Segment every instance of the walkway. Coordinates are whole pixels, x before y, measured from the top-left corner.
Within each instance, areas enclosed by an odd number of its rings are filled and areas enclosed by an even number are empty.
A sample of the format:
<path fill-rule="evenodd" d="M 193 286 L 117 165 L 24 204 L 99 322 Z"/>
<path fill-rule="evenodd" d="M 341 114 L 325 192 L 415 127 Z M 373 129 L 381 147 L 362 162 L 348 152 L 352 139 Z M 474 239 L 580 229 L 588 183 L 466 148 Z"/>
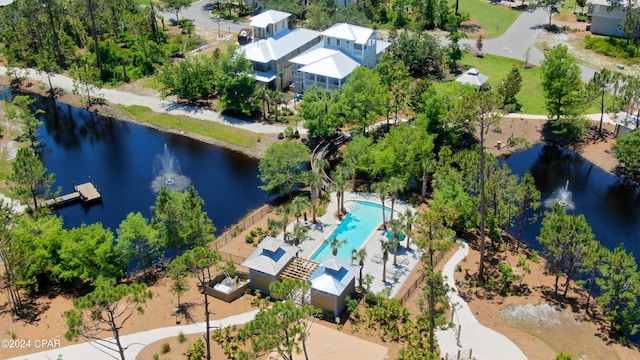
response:
<path fill-rule="evenodd" d="M 436 335 L 442 356 L 446 359 L 456 359 L 459 350 L 466 357 L 471 350 L 474 358 L 480 360 L 526 360 L 527 358 L 524 354 L 513 342 L 503 335 L 480 324 L 467 304 L 457 291 L 454 279 L 455 266 L 468 255 L 469 249 L 466 243 L 460 241 L 460 248 L 444 266 L 443 275 L 450 290 L 447 295 L 450 301 L 451 307 L 454 311 L 453 327 L 437 331 Z M 459 337 L 457 333 L 460 329 Z"/>
<path fill-rule="evenodd" d="M 148 107 L 153 111 L 159 113 L 165 113 L 175 115 L 183 115 L 202 120 L 213 121 L 221 123 L 225 125 L 232 126 L 256 133 L 269 134 L 276 134 L 284 131 L 284 126 L 280 126 L 246 121 L 242 120 L 222 114 L 216 111 L 207 110 L 192 106 L 182 105 L 167 99 L 161 99 L 157 97 L 139 95 L 113 89 L 103 89 L 99 91 L 97 96 L 103 98 L 109 102 L 115 104 L 127 106 L 137 105 Z M 73 79 L 62 75 L 55 75 L 50 79 L 53 86 L 63 89 L 69 93 L 73 92 Z M 32 80 L 41 82 L 47 84 L 46 74 L 41 75 L 32 69 L 28 69 L 26 76 Z M 7 68 L 0 65 L 0 73 L 6 73 Z M 298 129 L 302 133 L 306 133 L 306 129 Z"/>
<path fill-rule="evenodd" d="M 129 347 L 125 352 L 126 359 L 135 359 L 145 346 L 161 339 L 178 336 L 181 331 L 185 335 L 201 333 L 205 332 L 205 322 L 193 324 L 161 328 L 145 331 L 123 336 L 120 338 L 123 345 Z M 58 349 L 49 350 L 32 354 L 16 357 L 8 360 L 22 360 L 26 359 L 31 360 L 73 359 L 110 360 L 115 358 L 116 352 L 105 352 L 103 348 L 91 342 L 87 342 L 69 346 Z M 217 328 L 225 327 L 238 324 L 243 324 L 252 320 L 255 316 L 258 310 L 248 312 L 218 320 L 211 321 L 212 327 Z"/>

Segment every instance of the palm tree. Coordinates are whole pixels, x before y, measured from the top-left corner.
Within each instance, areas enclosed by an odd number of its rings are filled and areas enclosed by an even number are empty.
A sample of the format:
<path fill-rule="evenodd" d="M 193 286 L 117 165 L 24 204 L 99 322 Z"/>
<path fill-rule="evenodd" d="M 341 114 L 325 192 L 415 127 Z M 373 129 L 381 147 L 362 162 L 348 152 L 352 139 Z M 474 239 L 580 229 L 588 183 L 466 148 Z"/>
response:
<path fill-rule="evenodd" d="M 348 189 L 349 185 L 348 181 L 350 176 L 349 170 L 346 166 L 342 165 L 338 165 L 332 174 L 332 179 L 334 187 L 338 197 L 338 213 L 340 216 L 345 213 L 344 204 L 344 192 Z"/>
<path fill-rule="evenodd" d="M 308 208 L 310 204 L 310 200 L 305 196 L 299 195 L 300 196 L 296 196 L 290 204 L 292 213 L 296 218 L 296 223 L 298 223 L 304 209 Z"/>
<path fill-rule="evenodd" d="M 262 120 L 265 121 L 266 119 L 266 113 L 265 106 L 268 101 L 267 100 L 269 93 L 268 95 L 268 90 L 266 86 L 262 83 L 260 83 L 256 88 L 256 97 L 260 98 L 261 102 L 261 110 Z"/>
<path fill-rule="evenodd" d="M 286 229 L 290 217 L 293 213 L 293 209 L 290 203 L 286 205 L 277 209 L 276 210 L 276 214 L 282 216 L 282 220 L 281 218 L 283 229 L 283 233 L 286 233 Z"/>
<path fill-rule="evenodd" d="M 407 238 L 406 246 L 407 252 L 410 248 L 410 240 L 412 233 L 412 229 L 413 225 L 416 220 L 416 216 L 411 209 L 407 207 L 404 212 L 401 216 L 401 220 L 404 224 L 405 226 L 405 230 L 406 240 Z"/>
<path fill-rule="evenodd" d="M 363 271 L 364 261 L 366 258 L 366 248 L 362 248 L 358 250 L 354 249 L 352 252 L 351 261 L 353 262 L 357 262 L 360 267 L 359 274 L 359 285 L 361 289 L 365 289 L 363 287 Z"/>
<path fill-rule="evenodd" d="M 389 178 L 388 183 L 387 181 L 389 191 L 391 196 L 391 207 L 390 220 L 393 220 L 395 199 L 396 200 L 400 192 L 401 192 L 405 189 L 407 185 L 407 181 L 402 178 L 394 176 L 394 177 Z"/>
<path fill-rule="evenodd" d="M 333 256 L 337 256 L 338 251 L 340 247 L 347 243 L 347 239 L 339 239 L 335 236 L 334 235 L 332 239 L 329 238 L 324 241 L 324 244 L 326 244 L 331 247 Z"/>
<path fill-rule="evenodd" d="M 271 236 L 275 236 L 277 234 L 277 230 L 282 227 L 286 227 L 286 223 L 283 219 L 279 220 L 269 217 L 267 220 L 267 225 Z"/>
<path fill-rule="evenodd" d="M 388 254 L 392 247 L 392 244 L 384 239 L 380 240 L 381 245 L 381 249 L 383 254 L 382 258 L 383 262 L 383 267 L 382 282 L 386 284 L 386 263 L 388 259 Z"/>
<path fill-rule="evenodd" d="M 305 180 L 306 184 L 310 186 L 310 192 L 312 207 L 312 219 L 313 223 L 317 223 L 316 216 L 316 209 L 317 201 L 322 195 L 322 186 L 326 177 L 324 173 L 324 169 L 329 165 L 326 159 L 314 157 L 312 160 L 312 170 L 306 173 L 306 178 Z"/>
<path fill-rule="evenodd" d="M 295 245 L 299 245 L 301 241 L 302 240 L 306 238 L 309 228 L 302 225 L 298 223 L 295 223 L 292 231 L 290 235 L 293 239 L 293 241 Z"/>
<path fill-rule="evenodd" d="M 400 241 L 399 237 L 402 230 L 402 223 L 400 220 L 396 219 L 394 220 L 390 220 L 389 223 L 391 230 L 392 237 L 390 241 L 392 243 L 392 247 L 394 252 L 393 265 L 397 267 L 397 254 L 400 242 Z"/>
<path fill-rule="evenodd" d="M 386 215 L 385 200 L 387 196 L 389 191 L 389 187 L 387 182 L 381 181 L 382 182 L 375 183 L 373 184 L 373 188 L 374 192 L 376 192 L 380 198 L 382 207 L 382 218 L 383 222 L 382 223 L 383 229 L 387 230 L 386 229 Z"/>

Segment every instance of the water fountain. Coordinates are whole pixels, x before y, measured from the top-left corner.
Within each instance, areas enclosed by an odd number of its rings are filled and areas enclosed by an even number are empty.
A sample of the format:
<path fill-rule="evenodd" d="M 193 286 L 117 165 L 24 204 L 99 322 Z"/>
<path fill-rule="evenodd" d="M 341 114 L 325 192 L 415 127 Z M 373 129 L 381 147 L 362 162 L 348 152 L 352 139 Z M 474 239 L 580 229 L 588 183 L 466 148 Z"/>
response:
<path fill-rule="evenodd" d="M 564 186 L 559 187 L 556 191 L 554 191 L 550 197 L 544 201 L 544 206 L 548 208 L 553 208 L 554 204 L 558 204 L 568 210 L 572 210 L 576 207 L 572 199 L 572 192 L 568 190 L 569 180 L 567 180 Z"/>
<path fill-rule="evenodd" d="M 164 146 L 164 153 L 156 155 L 154 166 L 154 173 L 156 176 L 150 185 L 154 192 L 159 192 L 163 187 L 170 191 L 181 191 L 188 187 L 191 183 L 190 178 L 180 174 L 180 168 L 177 160 L 171 153 L 165 143 Z"/>

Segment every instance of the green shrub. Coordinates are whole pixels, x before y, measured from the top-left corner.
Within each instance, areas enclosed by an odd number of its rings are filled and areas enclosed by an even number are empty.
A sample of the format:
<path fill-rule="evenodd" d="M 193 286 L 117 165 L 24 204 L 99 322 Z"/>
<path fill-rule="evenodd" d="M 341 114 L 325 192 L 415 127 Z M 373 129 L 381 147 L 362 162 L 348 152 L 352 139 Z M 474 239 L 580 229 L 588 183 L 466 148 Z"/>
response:
<path fill-rule="evenodd" d="M 284 135 L 281 131 L 277 136 L 279 140 L 285 139 L 284 138 L 285 136 Z"/>
<path fill-rule="evenodd" d="M 170 346 L 168 342 L 166 342 L 161 345 L 161 353 L 164 354 L 169 353 L 170 351 Z"/>
<path fill-rule="evenodd" d="M 204 343 L 201 339 L 197 339 L 191 344 L 185 354 L 188 360 L 192 360 L 201 359 L 205 356 L 206 348 Z"/>
<path fill-rule="evenodd" d="M 159 355 L 156 353 L 154 354 L 153 355 L 153 360 L 158 360 L 159 359 Z"/>
<path fill-rule="evenodd" d="M 637 50 L 633 44 L 625 39 L 621 39 L 610 37 L 605 38 L 601 37 L 594 37 L 587 35 L 584 40 L 585 49 L 590 49 L 598 53 L 603 55 L 632 61 L 633 60 L 638 58 L 638 54 Z"/>
<path fill-rule="evenodd" d="M 577 15 L 577 21 L 580 22 L 586 22 L 587 20 L 587 16 L 585 15 Z"/>
<path fill-rule="evenodd" d="M 293 127 L 289 126 L 285 129 L 284 134 L 284 136 L 288 139 L 293 139 L 295 136 L 295 130 Z"/>
<path fill-rule="evenodd" d="M 186 339 L 185 335 L 181 332 L 180 332 L 178 336 L 178 342 L 183 344 Z"/>
<path fill-rule="evenodd" d="M 249 244 L 253 244 L 254 243 L 254 239 L 255 237 L 253 235 L 249 234 L 245 237 L 245 242 Z"/>

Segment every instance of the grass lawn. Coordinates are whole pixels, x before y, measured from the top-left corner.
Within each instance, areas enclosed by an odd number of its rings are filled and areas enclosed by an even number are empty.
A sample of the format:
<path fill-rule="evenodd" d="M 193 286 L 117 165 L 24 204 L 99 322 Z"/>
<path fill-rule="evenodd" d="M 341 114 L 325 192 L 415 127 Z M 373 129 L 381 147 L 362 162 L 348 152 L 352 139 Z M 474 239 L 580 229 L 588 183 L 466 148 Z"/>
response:
<path fill-rule="evenodd" d="M 522 108 L 522 113 L 542 115 L 547 114 L 545 103 L 545 98 L 541 83 L 542 74 L 540 67 L 536 67 L 525 69 L 523 68 L 524 62 L 518 60 L 487 54 L 482 58 L 476 57 L 466 53 L 460 63 L 467 68 L 473 67 L 477 68 L 480 72 L 489 76 L 488 83 L 494 88 L 500 84 L 501 80 L 505 78 L 512 66 L 519 66 L 522 77 L 522 87 L 517 97 L 517 99 Z M 450 80 L 442 83 L 438 83 L 434 86 L 437 90 L 450 96 L 454 96 L 462 90 L 462 85 L 454 80 Z M 599 113 L 599 108 L 595 105 L 586 109 L 585 114 Z"/>
<path fill-rule="evenodd" d="M 253 149 L 260 140 L 260 135 L 255 133 L 218 123 L 218 122 L 195 119 L 185 116 L 181 116 L 161 113 L 157 113 L 144 106 L 126 106 L 118 105 L 117 107 L 122 110 L 140 120 L 158 127 L 162 130 L 173 129 L 179 129 L 183 131 L 208 137 L 222 141 L 231 144 L 247 148 Z"/>
<path fill-rule="evenodd" d="M 493 5 L 484 0 L 459 0 L 459 11 L 463 13 L 469 13 L 472 20 L 477 20 L 484 32 L 485 38 L 492 38 L 497 37 L 503 34 L 521 14 L 522 12 L 498 5 Z M 450 0 L 450 4 L 454 5 L 456 0 Z"/>

